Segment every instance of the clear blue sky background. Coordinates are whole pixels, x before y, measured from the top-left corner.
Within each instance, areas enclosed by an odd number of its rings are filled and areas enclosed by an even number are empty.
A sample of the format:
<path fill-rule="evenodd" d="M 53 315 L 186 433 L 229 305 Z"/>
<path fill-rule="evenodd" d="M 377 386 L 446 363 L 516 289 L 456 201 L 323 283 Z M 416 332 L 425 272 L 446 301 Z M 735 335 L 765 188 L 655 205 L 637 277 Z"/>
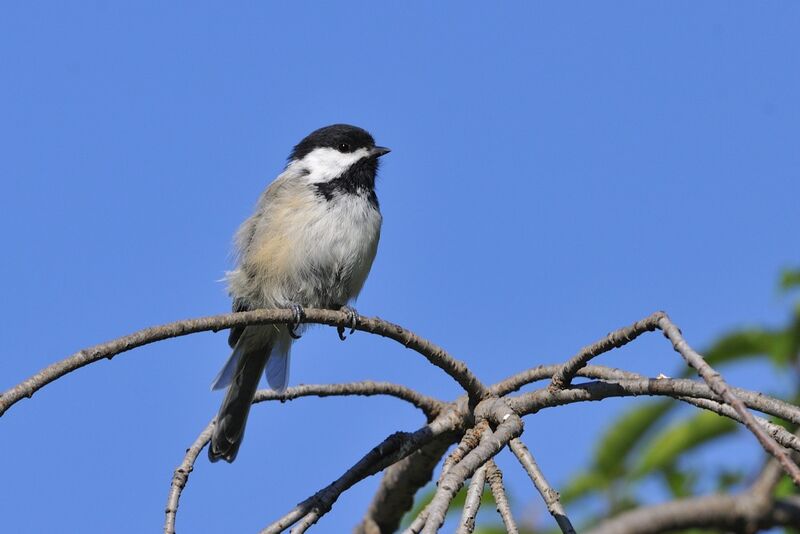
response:
<path fill-rule="evenodd" d="M 658 309 L 666 309 L 698 348 L 733 327 L 756 323 L 780 324 L 788 307 L 774 289 L 778 272 L 798 262 L 800 140 L 800 7 L 794 2 L 721 2 L 509 3 L 501 4 L 249 3 L 236 6 L 207 3 L 22 2 L 4 5 L 0 18 L 0 211 L 2 306 L 0 321 L 0 390 L 80 348 L 153 324 L 228 311 L 229 302 L 220 279 L 229 265 L 230 237 L 300 137 L 329 122 L 363 125 L 394 152 L 385 159 L 378 186 L 385 222 L 378 256 L 357 308 L 393 320 L 439 342 L 489 383 L 532 365 L 562 361 L 582 345 Z M 157 344 L 78 371 L 13 407 L 0 421 L 0 520 L 3 532 L 153 532 L 159 530 L 172 470 L 221 402 L 208 386 L 228 354 L 224 334 L 208 333 Z M 180 532 L 254 532 L 332 480 L 386 435 L 398 429 L 413 430 L 423 422 L 419 414 L 394 399 L 301 399 L 254 408 L 243 449 L 234 465 L 199 462 L 181 502 Z M 332 330 L 316 328 L 294 347 L 293 384 L 377 379 L 401 382 L 446 399 L 458 394 L 456 386 L 412 352 L 360 333 L 341 344 Z M 608 420 L 635 399 L 545 412 L 527 420 L 526 440 L 557 487 L 590 458 L 592 440 Z M 681 367 L 661 336 L 652 335 L 629 349 L 604 357 L 603 362 L 655 374 Z M 318 528 L 322 532 L 344 532 L 357 522 L 379 480 L 374 476 L 344 495 Z M 520 514 L 549 524 L 537 497 L 509 456 L 501 457 Z M 758 465 L 758 447 L 745 435 L 708 461 Z M 789 381 L 758 367 L 730 376 L 737 385 L 780 391 Z"/>

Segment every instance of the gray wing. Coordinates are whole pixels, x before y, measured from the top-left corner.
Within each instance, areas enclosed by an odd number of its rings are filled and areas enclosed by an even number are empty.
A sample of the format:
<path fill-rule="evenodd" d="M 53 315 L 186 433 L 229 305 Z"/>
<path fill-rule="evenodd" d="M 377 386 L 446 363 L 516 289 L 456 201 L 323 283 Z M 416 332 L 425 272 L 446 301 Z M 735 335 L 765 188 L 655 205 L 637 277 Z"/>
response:
<path fill-rule="evenodd" d="M 235 326 L 231 328 L 228 339 L 228 343 L 231 348 L 235 347 L 246 327 L 244 326 Z M 239 312 L 250 311 L 250 309 L 246 302 L 242 299 L 233 299 L 232 310 L 234 312 Z"/>
<path fill-rule="evenodd" d="M 244 294 L 235 292 L 231 283 L 236 277 L 238 287 L 248 287 L 253 284 L 252 276 L 247 269 L 243 269 L 242 265 L 246 260 L 254 240 L 259 231 L 263 231 L 269 220 L 270 207 L 276 197 L 287 187 L 294 173 L 286 171 L 267 187 L 258 200 L 254 214 L 242 223 L 235 235 L 235 249 L 238 267 L 229 274 L 229 291 L 233 299 L 232 306 L 232 312 L 249 311 L 261 307 L 257 304 L 251 304 Z M 231 328 L 228 339 L 229 346 L 233 349 L 244 331 L 244 326 Z"/>

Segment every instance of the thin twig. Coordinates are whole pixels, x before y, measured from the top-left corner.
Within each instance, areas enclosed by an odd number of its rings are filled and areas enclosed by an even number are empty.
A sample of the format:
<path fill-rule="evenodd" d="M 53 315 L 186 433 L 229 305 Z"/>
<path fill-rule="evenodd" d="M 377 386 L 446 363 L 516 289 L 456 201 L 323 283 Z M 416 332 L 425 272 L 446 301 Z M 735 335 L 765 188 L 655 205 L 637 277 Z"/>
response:
<path fill-rule="evenodd" d="M 430 512 L 431 503 L 429 502 L 406 529 L 404 530 L 402 534 L 419 534 L 425 526 Z"/>
<path fill-rule="evenodd" d="M 480 420 L 476 426 L 469 429 L 465 432 L 456 448 L 446 459 L 443 465 L 437 486 L 443 483 L 444 478 L 448 473 L 453 465 L 455 465 L 462 460 L 464 456 L 477 447 L 484 432 L 490 431 L 488 422 L 484 420 Z M 430 511 L 431 503 L 428 503 L 412 522 L 404 531 L 403 534 L 418 534 L 425 527 Z"/>
<path fill-rule="evenodd" d="M 559 527 L 564 534 L 575 534 L 575 531 L 569 519 L 563 506 L 560 501 L 558 492 L 552 488 L 545 478 L 541 470 L 529 450 L 519 438 L 515 438 L 510 441 L 509 446 L 529 476 L 545 502 L 547 509 L 556 521 Z"/>
<path fill-rule="evenodd" d="M 475 413 L 478 418 L 488 418 L 499 423 L 493 433 L 489 434 L 488 438 L 465 456 L 460 462 L 452 467 L 439 485 L 431 503 L 427 520 L 422 532 L 426 534 L 432 534 L 438 531 L 444 521 L 446 513 L 450 503 L 467 478 L 471 476 L 484 464 L 501 450 L 509 441 L 522 433 L 523 428 L 522 421 L 512 409 L 501 399 L 487 399 L 476 406 Z"/>
<path fill-rule="evenodd" d="M 388 382 L 378 382 L 366 380 L 362 381 L 338 384 L 322 384 L 300 385 L 288 388 L 282 394 L 269 389 L 258 390 L 254 398 L 254 403 L 273 400 L 284 401 L 290 401 L 298 398 L 313 396 L 319 397 L 342 396 L 390 396 L 408 402 L 420 410 L 431 420 L 440 414 L 446 403 L 422 394 L 410 388 L 399 384 Z"/>
<path fill-rule="evenodd" d="M 441 483 L 442 479 L 446 476 L 452 466 L 461 461 L 463 457 L 480 444 L 483 433 L 491 429 L 487 420 L 481 420 L 473 427 L 467 430 L 457 446 L 451 454 L 445 459 L 438 482 L 436 484 Z"/>
<path fill-rule="evenodd" d="M 302 534 L 306 532 L 310 527 L 318 521 L 321 516 L 323 512 L 318 508 L 314 508 L 309 512 L 290 530 L 290 534 Z"/>
<path fill-rule="evenodd" d="M 431 480 L 434 469 L 450 446 L 457 438 L 457 433 L 443 435 L 386 469 L 364 517 L 355 530 L 355 534 L 374 534 L 382 532 L 396 532 L 406 511 L 413 507 L 414 495 Z"/>
<path fill-rule="evenodd" d="M 166 520 L 164 528 L 164 534 L 175 534 L 175 525 L 180 496 L 183 489 L 187 484 L 189 476 L 193 469 L 194 464 L 198 456 L 210 439 L 214 426 L 214 419 L 204 430 L 187 450 L 186 454 L 182 462 L 175 471 L 173 477 L 165 511 L 166 515 Z"/>
<path fill-rule="evenodd" d="M 756 421 L 762 426 L 767 433 L 781 445 L 795 451 L 800 451 L 800 439 L 781 426 L 773 423 L 761 417 L 756 417 Z M 741 424 L 742 420 L 732 407 L 726 404 L 706 399 L 683 397 L 676 397 L 681 401 L 732 419 Z M 783 472 L 782 468 L 777 464 L 782 474 Z"/>
<path fill-rule="evenodd" d="M 618 329 L 610 333 L 604 339 L 584 347 L 574 356 L 565 363 L 560 371 L 554 374 L 550 385 L 550 389 L 562 389 L 570 384 L 577 371 L 583 367 L 593 358 L 613 349 L 621 347 L 632 341 L 645 332 L 653 331 L 658 328 L 658 321 L 664 316 L 663 312 L 656 312 L 648 317 L 629 326 Z"/>
<path fill-rule="evenodd" d="M 454 410 L 448 410 L 430 423 L 413 433 L 399 432 L 391 435 L 368 453 L 338 479 L 298 505 L 284 516 L 261 531 L 261 534 L 276 534 L 298 522 L 312 524 L 331 509 L 334 503 L 342 493 L 363 479 L 382 470 L 410 454 L 439 436 L 456 430 L 462 422 L 461 416 Z"/>
<path fill-rule="evenodd" d="M 549 365 L 540 365 L 515 374 L 491 386 L 490 391 L 495 395 L 502 397 L 514 392 L 531 383 L 546 379 L 550 379 L 563 369 L 563 364 L 551 364 Z M 593 379 L 607 380 L 638 379 L 645 378 L 643 375 L 610 367 L 593 365 L 588 365 L 576 371 L 575 376 Z"/>
<path fill-rule="evenodd" d="M 702 356 L 692 349 L 683 337 L 680 331 L 665 313 L 661 313 L 658 319 L 658 326 L 672 343 L 674 348 L 684 359 L 689 365 L 695 369 L 713 391 L 717 394 L 738 413 L 743 423 L 756 437 L 766 452 L 775 457 L 790 476 L 796 486 L 800 486 L 800 469 L 794 462 L 787 451 L 778 444 L 756 421 L 754 417 L 747 409 L 744 403 L 718 373 L 704 360 Z"/>
<path fill-rule="evenodd" d="M 578 370 L 585 366 L 591 359 L 610 350 L 623 346 L 645 332 L 660 329 L 687 363 L 696 370 L 714 392 L 716 393 L 739 414 L 743 424 L 752 432 L 765 450 L 777 459 L 796 485 L 800 486 L 800 469 L 791 459 L 788 453 L 773 439 L 767 434 L 746 409 L 744 404 L 736 395 L 717 371 L 707 364 L 700 354 L 693 350 L 685 340 L 677 327 L 664 312 L 657 312 L 627 327 L 616 330 L 601 340 L 582 349 L 563 366 L 553 377 L 549 388 L 554 391 L 567 387 Z"/>
<path fill-rule="evenodd" d="M 358 395 L 369 396 L 385 395 L 408 401 L 422 410 L 429 416 L 440 411 L 443 405 L 440 401 L 420 394 L 401 385 L 385 382 L 363 381 L 343 384 L 323 385 L 302 385 L 289 388 L 282 393 L 266 389 L 257 391 L 253 401 L 254 404 L 272 400 L 287 401 L 309 396 L 317 396 L 321 397 Z M 177 511 L 181 494 L 188 482 L 188 478 L 201 451 L 208 443 L 213 431 L 214 419 L 204 429 L 187 451 L 182 463 L 175 471 L 171 485 L 166 508 L 165 534 L 174 534 Z"/>
<path fill-rule="evenodd" d="M 513 410 L 521 415 L 532 414 L 541 409 L 579 402 L 601 400 L 607 398 L 646 395 L 656 395 L 667 396 L 679 399 L 683 397 L 706 399 L 719 401 L 718 396 L 705 384 L 685 379 L 641 379 L 637 380 L 622 380 L 618 382 L 597 381 L 574 385 L 565 390 L 551 391 L 548 387 L 506 399 Z M 757 393 L 737 389 L 744 402 L 750 408 L 794 422 L 800 418 L 800 408 Z M 721 415 L 730 416 L 723 411 L 717 411 Z M 708 409 L 714 410 L 710 405 Z"/>
<path fill-rule="evenodd" d="M 471 534 L 474 530 L 476 517 L 480 507 L 486 480 L 487 462 L 482 465 L 473 475 L 469 484 L 462 515 L 456 534 Z M 490 432 L 487 427 L 486 431 L 481 432 L 481 442 L 486 441 L 490 436 Z"/>
<path fill-rule="evenodd" d="M 741 532 L 756 532 L 778 526 L 800 526 L 800 497 L 792 497 L 768 501 L 769 505 L 755 515 L 753 511 L 758 510 L 747 501 L 752 497 L 746 493 L 738 495 L 712 495 L 682 499 L 656 505 L 640 507 L 605 520 L 584 534 L 656 534 L 696 528 L 712 528 L 726 531 Z"/>
<path fill-rule="evenodd" d="M 772 499 L 774 489 L 784 476 L 784 472 L 777 459 L 773 457 L 769 457 L 755 481 L 751 485 L 749 490 L 756 500 L 765 504 Z M 796 452 L 792 452 L 793 460 L 797 460 L 800 454 Z M 793 434 L 796 439 L 800 433 L 800 429 Z"/>
<path fill-rule="evenodd" d="M 618 396 L 624 396 L 645 394 L 670 396 L 676 399 L 730 418 L 742 424 L 742 420 L 734 409 L 726 404 L 711 399 L 721 399 L 706 385 L 692 380 L 682 379 L 649 379 L 639 374 L 606 367 L 589 365 L 577 371 L 576 376 L 601 379 L 612 382 L 616 380 L 627 390 Z M 800 425 L 800 408 L 790 403 L 755 392 L 734 387 L 735 394 L 743 399 L 748 408 L 755 409 Z M 491 391 L 500 395 L 505 395 L 528 383 L 550 378 L 563 366 L 559 365 L 543 365 L 514 375 L 491 387 Z M 758 417 L 757 422 L 782 446 L 800 451 L 800 440 L 780 426 Z M 523 413 L 531 413 L 536 410 L 532 407 L 523 408 L 525 395 L 513 398 L 512 403 L 516 408 L 531 410 Z M 545 388 L 529 394 L 538 397 L 537 403 L 544 402 L 549 393 Z M 583 400 L 601 400 L 609 396 L 607 388 L 602 396 L 582 399 Z M 695 397 L 681 396 L 679 392 L 695 395 Z M 561 402 L 551 398 L 557 404 Z"/>
<path fill-rule="evenodd" d="M 493 497 L 496 504 L 496 508 L 502 519 L 505 529 L 508 534 L 519 534 L 519 530 L 513 517 L 503 482 L 502 472 L 496 464 L 493 458 L 487 464 L 487 479 L 492 492 Z"/>
<path fill-rule="evenodd" d="M 92 363 L 155 342 L 205 331 L 217 331 L 237 326 L 261 324 L 287 324 L 295 321 L 293 311 L 284 309 L 265 309 L 184 320 L 147 328 L 102 344 L 81 350 L 71 356 L 49 366 L 15 386 L 0 394 L 0 416 L 22 398 L 30 397 L 38 390 L 55 380 L 75 370 Z M 443 370 L 462 386 L 474 404 L 487 395 L 486 388 L 462 361 L 456 360 L 440 347 L 399 326 L 380 319 L 358 316 L 356 329 L 392 339 L 424 356 L 429 362 Z M 331 326 L 350 326 L 353 318 L 346 312 L 309 308 L 304 310 L 305 316 L 302 322 L 307 323 L 325 324 Z"/>
<path fill-rule="evenodd" d="M 486 480 L 486 463 L 476 471 L 472 477 L 469 485 L 460 523 L 458 528 L 455 534 L 472 534 L 475 528 L 476 517 L 480 507 Z"/>

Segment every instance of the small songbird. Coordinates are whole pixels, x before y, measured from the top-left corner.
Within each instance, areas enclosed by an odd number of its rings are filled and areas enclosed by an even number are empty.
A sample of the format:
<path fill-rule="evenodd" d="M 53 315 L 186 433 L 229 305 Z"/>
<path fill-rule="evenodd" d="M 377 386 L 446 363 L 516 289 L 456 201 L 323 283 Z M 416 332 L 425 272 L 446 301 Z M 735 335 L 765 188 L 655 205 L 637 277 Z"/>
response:
<path fill-rule="evenodd" d="M 302 307 L 345 309 L 355 321 L 357 313 L 346 305 L 360 293 L 376 254 L 382 221 L 375 189 L 375 181 L 380 158 L 391 150 L 377 145 L 367 131 L 351 125 L 335 124 L 314 131 L 294 147 L 285 169 L 262 193 L 253 215 L 242 224 L 235 236 L 238 258 L 237 267 L 226 275 L 235 312 L 266 308 L 293 308 L 296 323 L 292 325 L 261 325 L 232 328 L 228 341 L 234 351 L 212 384 L 212 389 L 229 388 L 218 414 L 209 449 L 209 460 L 234 461 L 241 444 L 250 407 L 262 373 L 266 370 L 266 376 L 271 389 L 283 392 L 288 382 L 291 344 L 301 329 Z"/>

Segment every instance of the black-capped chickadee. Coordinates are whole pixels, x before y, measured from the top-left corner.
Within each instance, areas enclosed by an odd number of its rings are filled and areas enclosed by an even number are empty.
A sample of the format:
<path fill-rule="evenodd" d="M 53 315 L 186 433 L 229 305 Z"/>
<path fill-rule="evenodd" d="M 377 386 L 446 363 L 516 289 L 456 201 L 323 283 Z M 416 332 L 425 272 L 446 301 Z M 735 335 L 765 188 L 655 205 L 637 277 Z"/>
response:
<path fill-rule="evenodd" d="M 377 146 L 369 132 L 355 126 L 336 124 L 316 130 L 294 147 L 284 171 L 262 193 L 253 215 L 242 224 L 235 236 L 238 259 L 237 267 L 227 275 L 234 312 L 265 308 L 294 308 L 299 321 L 300 307 L 340 309 L 357 296 L 363 286 L 376 254 L 382 220 L 375 190 L 375 181 L 380 157 L 388 153 L 390 149 Z M 232 463 L 240 447 L 251 403 L 264 369 L 271 388 L 280 392 L 287 387 L 291 344 L 299 325 L 259 325 L 233 328 L 228 336 L 233 352 L 213 383 L 212 389 L 229 388 L 218 414 L 209 449 L 210 461 L 222 459 Z"/>

